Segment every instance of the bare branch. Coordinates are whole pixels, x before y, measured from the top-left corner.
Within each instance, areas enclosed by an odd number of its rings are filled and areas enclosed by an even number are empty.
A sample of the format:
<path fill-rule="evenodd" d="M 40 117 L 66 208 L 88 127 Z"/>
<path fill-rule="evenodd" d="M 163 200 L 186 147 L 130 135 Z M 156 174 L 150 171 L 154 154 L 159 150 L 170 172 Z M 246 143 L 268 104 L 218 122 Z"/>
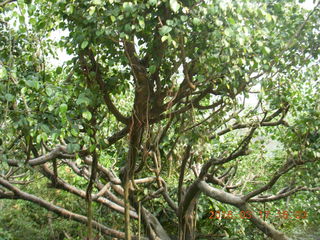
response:
<path fill-rule="evenodd" d="M 200 190 L 206 195 L 218 201 L 228 204 L 238 207 L 244 204 L 244 200 L 240 197 L 242 196 L 237 196 L 235 195 L 216 188 L 212 187 L 207 183 L 204 181 L 199 181 L 199 182 L 197 185 Z"/>
<path fill-rule="evenodd" d="M 263 186 L 258 189 L 255 190 L 242 197 L 242 199 L 246 202 L 251 198 L 271 188 L 277 181 L 282 175 L 286 173 L 294 167 L 295 165 L 293 161 L 288 161 L 277 171 L 269 182 Z"/>
<path fill-rule="evenodd" d="M 288 107 L 284 108 L 286 109 L 281 108 L 269 116 L 267 117 L 262 121 L 255 122 L 249 123 L 236 123 L 231 126 L 220 131 L 216 133 L 212 136 L 210 138 L 212 139 L 225 134 L 234 130 L 239 129 L 247 128 L 255 126 L 263 126 L 261 127 L 268 126 L 274 126 L 281 125 L 281 124 L 285 125 L 285 123 L 283 119 L 286 114 L 288 110 Z M 274 118 L 280 115 L 282 113 L 283 113 L 282 117 L 277 121 L 273 122 L 271 122 Z"/>
<path fill-rule="evenodd" d="M 42 199 L 35 196 L 22 191 L 17 188 L 9 183 L 9 182 L 2 178 L 0 178 L 0 184 L 6 188 L 14 193 L 15 197 L 32 202 L 53 212 L 64 218 L 69 219 L 85 224 L 87 224 L 88 219 L 85 216 L 74 213 L 61 207 L 56 206 Z M 124 233 L 107 227 L 95 221 L 92 221 L 92 225 L 95 229 L 100 231 L 104 234 L 110 236 L 122 239 L 126 239 Z"/>
<path fill-rule="evenodd" d="M 320 187 L 310 188 L 302 186 L 298 187 L 293 188 L 293 189 L 281 194 L 272 195 L 268 196 L 265 198 L 256 197 L 249 199 L 248 203 L 249 202 L 270 202 L 285 198 L 296 193 L 300 191 L 308 191 L 312 192 L 316 191 L 320 191 Z"/>
<path fill-rule="evenodd" d="M 58 178 L 56 183 L 56 187 L 76 195 L 84 199 L 88 198 L 87 197 L 87 193 L 86 192 L 75 187 L 65 182 L 59 178 Z M 103 197 L 99 197 L 95 199 L 93 199 L 93 200 L 102 204 L 118 212 L 123 213 L 124 213 L 124 208 L 111 201 L 110 200 Z M 51 180 L 53 180 L 54 176 L 53 172 L 46 166 L 42 166 L 42 170 L 41 173 Z M 132 217 L 137 219 L 138 217 L 136 213 L 132 211 L 130 211 L 131 218 Z"/>
<path fill-rule="evenodd" d="M 66 146 L 58 145 L 55 149 L 48 153 L 42 156 L 31 159 L 28 162 L 29 165 L 32 166 L 40 165 L 47 162 L 62 156 L 63 153 L 67 153 L 67 149 Z M 8 160 L 8 165 L 13 166 L 18 166 L 18 161 L 14 160 Z"/>
<path fill-rule="evenodd" d="M 256 216 L 254 212 L 247 204 L 244 204 L 238 207 L 242 211 L 246 212 L 250 212 L 251 217 L 249 219 L 253 224 L 268 236 L 276 240 L 289 240 L 289 238 L 283 233 L 277 230 L 272 226 L 265 222 L 258 216 Z"/>

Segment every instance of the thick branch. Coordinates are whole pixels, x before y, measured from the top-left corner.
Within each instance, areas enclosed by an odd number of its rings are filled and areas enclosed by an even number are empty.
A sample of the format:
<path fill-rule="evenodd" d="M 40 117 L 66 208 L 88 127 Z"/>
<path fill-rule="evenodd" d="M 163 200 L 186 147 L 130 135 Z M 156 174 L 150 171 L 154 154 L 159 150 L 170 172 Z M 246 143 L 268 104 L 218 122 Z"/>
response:
<path fill-rule="evenodd" d="M 216 188 L 212 187 L 207 183 L 204 181 L 199 181 L 199 183 L 197 185 L 200 190 L 206 195 L 218 201 L 228 204 L 238 207 L 243 204 L 244 204 L 244 202 L 241 197 L 242 196 L 237 196 L 235 195 Z"/>
<path fill-rule="evenodd" d="M 113 144 L 124 137 L 129 133 L 129 127 L 127 126 L 123 128 L 123 129 L 109 137 L 107 139 L 108 146 L 112 145 Z"/>
<path fill-rule="evenodd" d="M 246 211 L 250 212 L 251 217 L 249 219 L 254 225 L 268 236 L 275 240 L 289 240 L 289 239 L 285 234 L 281 232 L 276 230 L 274 227 L 263 221 L 260 217 L 255 215 L 253 210 L 246 204 L 244 204 L 239 207 L 239 208 L 241 211 L 248 212 Z"/>
<path fill-rule="evenodd" d="M 236 196 L 234 195 L 212 187 L 204 181 L 200 181 L 198 184 L 199 189 L 206 195 L 218 201 L 235 206 L 236 207 L 245 212 L 249 211 L 251 215 L 249 219 L 253 224 L 263 232 L 270 237 L 275 240 L 288 240 L 288 238 L 282 233 L 273 228 L 273 227 L 265 222 L 260 218 L 255 215 L 253 210 L 250 209 L 250 208 L 244 201 L 240 196 Z"/>
<path fill-rule="evenodd" d="M 19 199 L 18 197 L 11 192 L 4 192 L 0 190 L 0 199 Z"/>

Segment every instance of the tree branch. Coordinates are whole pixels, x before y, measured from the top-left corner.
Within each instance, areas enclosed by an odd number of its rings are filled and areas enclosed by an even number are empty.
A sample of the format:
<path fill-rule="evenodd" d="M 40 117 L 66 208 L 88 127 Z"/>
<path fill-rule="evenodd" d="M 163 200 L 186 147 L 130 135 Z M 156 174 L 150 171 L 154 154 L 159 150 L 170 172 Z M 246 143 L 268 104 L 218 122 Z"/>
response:
<path fill-rule="evenodd" d="M 312 191 L 310 192 L 316 191 L 320 191 L 320 187 L 310 188 L 302 186 L 294 188 L 293 189 L 281 194 L 273 195 L 269 196 L 265 198 L 256 197 L 249 199 L 248 203 L 249 202 L 270 202 L 285 198 L 296 193 L 300 191 Z"/>
<path fill-rule="evenodd" d="M 271 188 L 277 181 L 282 175 L 286 173 L 295 166 L 294 162 L 293 161 L 289 161 L 282 166 L 268 183 L 258 189 L 255 190 L 242 197 L 242 199 L 246 202 L 251 198 Z"/>
<path fill-rule="evenodd" d="M 84 199 L 88 198 L 87 197 L 87 193 L 86 192 L 75 187 L 65 182 L 59 178 L 58 177 L 56 184 L 56 188 L 62 189 L 66 191 L 76 195 Z M 114 210 L 123 214 L 125 209 L 121 206 L 120 206 L 106 198 L 102 197 L 94 198 L 92 195 L 92 199 L 96 202 L 98 202 Z M 45 165 L 41 167 L 41 173 L 52 181 L 54 177 L 54 176 L 53 172 Z M 136 212 L 130 211 L 131 218 L 132 217 L 136 219 L 138 218 L 137 213 Z"/>
<path fill-rule="evenodd" d="M 200 181 L 198 184 L 199 189 L 206 195 L 218 201 L 235 206 L 236 207 L 245 212 L 249 211 L 251 215 L 249 219 L 253 224 L 263 232 L 270 237 L 275 240 L 288 240 L 288 238 L 282 233 L 273 228 L 274 227 L 270 225 L 265 222 L 260 218 L 255 215 L 253 210 L 250 209 L 250 208 L 245 202 L 242 197 L 234 195 L 212 187 L 204 181 Z"/>
<path fill-rule="evenodd" d="M 17 188 L 4 179 L 0 177 L 0 184 L 6 188 L 14 193 L 15 197 L 21 199 L 32 202 L 46 209 L 55 213 L 64 218 L 69 219 L 85 224 L 87 224 L 88 220 L 85 216 L 71 212 L 61 207 L 56 206 L 42 199 L 35 196 L 22 191 Z M 103 234 L 117 238 L 124 239 L 125 239 L 125 237 L 124 233 L 107 227 L 95 221 L 92 221 L 92 226 L 97 230 L 101 231 Z"/>
<path fill-rule="evenodd" d="M 235 195 L 216 188 L 212 187 L 207 183 L 204 181 L 199 181 L 197 185 L 200 190 L 206 195 L 218 201 L 228 204 L 238 207 L 244 204 L 244 200 L 240 197 L 242 196 L 237 196 Z"/>
<path fill-rule="evenodd" d="M 47 162 L 62 156 L 63 152 L 67 154 L 67 150 L 66 146 L 58 145 L 55 149 L 48 153 L 42 156 L 31 159 L 28 162 L 29 165 L 32 166 L 40 165 Z M 18 161 L 16 160 L 11 160 L 11 159 L 7 161 L 7 162 L 9 166 L 18 166 Z"/>

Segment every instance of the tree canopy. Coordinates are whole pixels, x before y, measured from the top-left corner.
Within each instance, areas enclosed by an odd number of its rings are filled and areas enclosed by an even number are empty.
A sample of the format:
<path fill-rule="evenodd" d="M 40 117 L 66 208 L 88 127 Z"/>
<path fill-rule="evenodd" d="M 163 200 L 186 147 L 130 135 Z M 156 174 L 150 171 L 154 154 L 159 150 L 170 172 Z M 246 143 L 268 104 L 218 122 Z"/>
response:
<path fill-rule="evenodd" d="M 0 198 L 14 200 L 17 209 L 34 209 L 42 216 L 32 217 L 29 210 L 25 215 L 33 219 L 51 219 L 57 216 L 86 225 L 86 230 L 79 226 L 73 231 L 69 220 L 65 226 L 50 225 L 53 232 L 55 227 L 60 231 L 59 239 L 79 239 L 84 236 L 88 239 L 189 239 L 233 239 L 263 239 L 264 235 L 277 240 L 289 239 L 290 229 L 309 223 L 320 224 L 319 185 L 320 132 L 320 86 L 319 82 L 320 24 L 319 2 L 309 11 L 296 1 L 253 0 L 229 1 L 150 0 L 146 1 L 98 0 L 73 1 L 7 0 L 0 3 L 0 188 Z M 9 211 L 10 202 L 5 200 L 1 211 Z M 10 236 L 10 225 L 0 224 L 0 230 L 7 228 Z M 3 219 L 13 219 L 8 213 Z M 57 64 L 52 64 L 55 59 L 59 59 Z"/>

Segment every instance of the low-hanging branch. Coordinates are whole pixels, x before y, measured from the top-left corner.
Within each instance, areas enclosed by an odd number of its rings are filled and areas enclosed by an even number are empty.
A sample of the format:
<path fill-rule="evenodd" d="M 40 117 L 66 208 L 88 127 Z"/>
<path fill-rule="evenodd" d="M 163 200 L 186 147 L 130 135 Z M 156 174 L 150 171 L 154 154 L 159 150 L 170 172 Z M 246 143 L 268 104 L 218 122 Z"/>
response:
<path fill-rule="evenodd" d="M 87 195 L 85 191 L 79 189 L 65 182 L 59 178 L 57 178 L 56 184 L 56 188 L 62 189 L 66 191 L 76 195 L 84 199 L 86 199 Z M 118 212 L 123 213 L 124 213 L 124 208 L 106 198 L 102 197 L 97 197 L 96 199 L 93 195 L 92 197 L 93 201 L 98 202 Z M 46 166 L 42 166 L 42 174 L 44 175 L 51 180 L 55 179 L 54 178 L 54 175 L 52 171 Z M 130 211 L 130 213 L 131 217 L 136 219 L 138 218 L 137 213 L 133 212 L 135 211 Z"/>
<path fill-rule="evenodd" d="M 85 224 L 87 224 L 88 220 L 88 218 L 82 215 L 74 213 L 61 207 L 56 206 L 51 203 L 48 202 L 43 199 L 22 191 L 13 185 L 11 184 L 6 180 L 0 177 L 0 185 L 1 185 L 9 190 L 14 194 L 14 198 L 16 199 L 20 199 L 32 202 L 67 219 L 71 219 L 78 222 Z M 124 233 L 107 227 L 95 221 L 92 221 L 92 225 L 95 229 L 100 231 L 105 235 L 110 236 L 121 239 L 125 239 L 125 237 Z M 12 195 L 6 194 L 8 196 L 12 199 Z M 133 239 L 139 239 L 135 236 L 133 236 Z M 0 194 L 0 196 L 4 197 L 5 195 L 4 194 Z M 145 238 L 140 238 L 146 240 L 148 240 Z"/>

